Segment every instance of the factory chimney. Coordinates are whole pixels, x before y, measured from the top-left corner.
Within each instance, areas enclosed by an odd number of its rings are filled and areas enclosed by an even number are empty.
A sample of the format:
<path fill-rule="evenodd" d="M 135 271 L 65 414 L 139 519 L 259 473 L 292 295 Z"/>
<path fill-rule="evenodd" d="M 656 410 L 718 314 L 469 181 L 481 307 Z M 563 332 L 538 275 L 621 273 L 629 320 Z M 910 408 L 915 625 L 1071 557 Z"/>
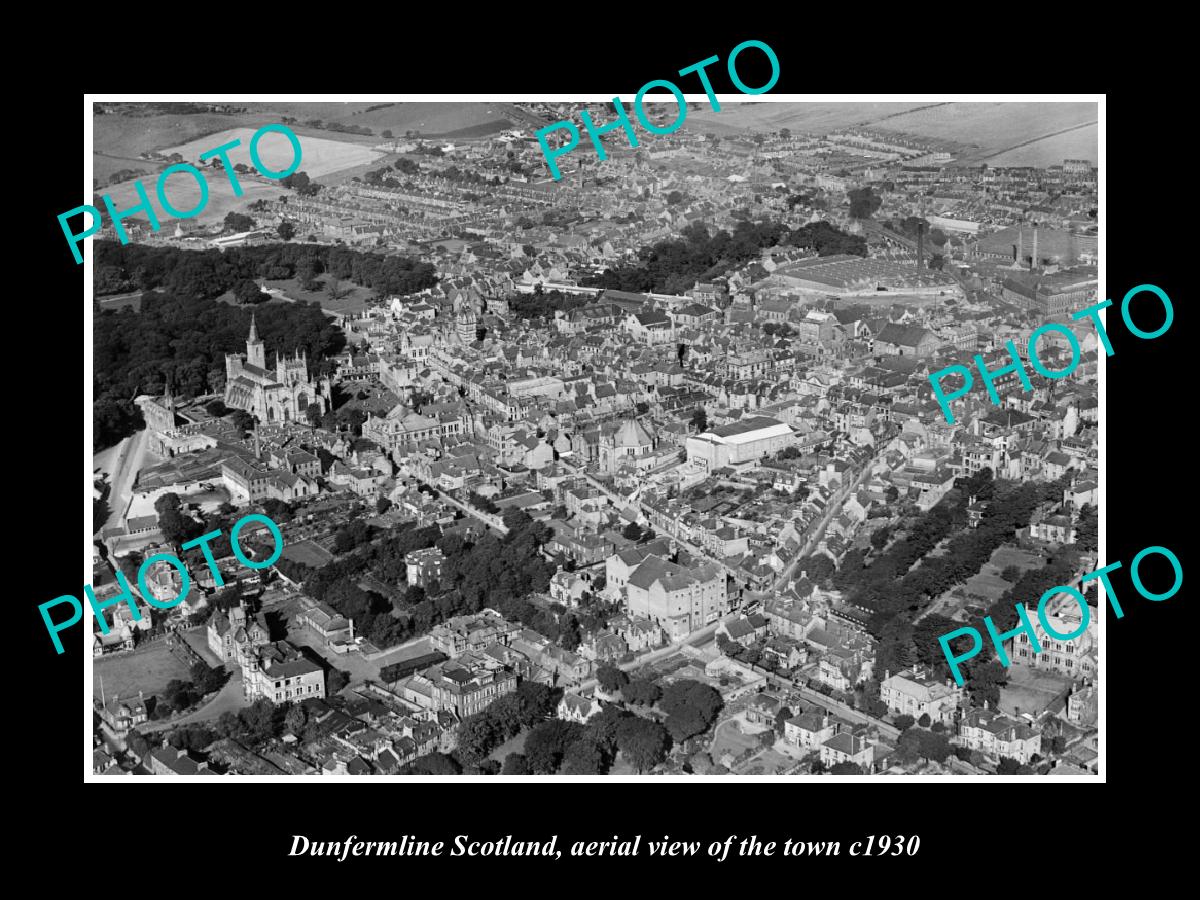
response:
<path fill-rule="evenodd" d="M 917 255 L 916 264 L 918 269 L 923 268 L 923 239 L 925 228 L 925 223 L 921 222 L 918 226 L 917 245 Z"/>
<path fill-rule="evenodd" d="M 1031 263 L 1031 270 L 1039 266 L 1038 253 L 1038 230 L 1035 225 L 1033 232 L 1033 247 Z"/>

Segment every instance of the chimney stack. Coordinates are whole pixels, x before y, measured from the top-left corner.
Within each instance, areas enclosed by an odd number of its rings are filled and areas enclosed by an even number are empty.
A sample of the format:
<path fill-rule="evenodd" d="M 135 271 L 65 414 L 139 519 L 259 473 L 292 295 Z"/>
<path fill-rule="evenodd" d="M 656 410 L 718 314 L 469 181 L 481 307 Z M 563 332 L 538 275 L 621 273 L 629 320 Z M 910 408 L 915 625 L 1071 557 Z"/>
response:
<path fill-rule="evenodd" d="M 1039 266 L 1038 255 L 1038 230 L 1035 225 L 1033 232 L 1033 244 L 1031 264 L 1031 270 Z"/>
<path fill-rule="evenodd" d="M 923 240 L 925 225 L 923 222 L 918 225 L 917 248 L 917 258 L 916 262 L 918 270 L 923 267 Z"/>

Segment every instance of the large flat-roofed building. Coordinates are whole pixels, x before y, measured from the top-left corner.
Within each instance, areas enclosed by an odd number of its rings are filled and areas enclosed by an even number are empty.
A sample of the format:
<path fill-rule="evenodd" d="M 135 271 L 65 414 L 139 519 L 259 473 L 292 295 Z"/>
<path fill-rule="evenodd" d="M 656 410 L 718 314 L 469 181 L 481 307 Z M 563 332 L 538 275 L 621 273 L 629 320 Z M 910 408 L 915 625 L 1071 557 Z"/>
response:
<path fill-rule="evenodd" d="M 937 335 L 920 326 L 889 323 L 882 328 L 874 341 L 874 350 L 877 354 L 922 357 L 931 356 L 943 342 Z"/>
<path fill-rule="evenodd" d="M 699 435 L 687 438 L 686 447 L 689 462 L 694 461 L 711 472 L 721 467 L 749 462 L 773 453 L 795 443 L 795 435 L 790 427 L 777 419 L 764 416 L 754 416 L 712 429 Z"/>
<path fill-rule="evenodd" d="M 983 258 L 1012 259 L 1023 265 L 1033 263 L 1035 267 L 1048 264 L 1057 264 L 1067 266 L 1080 262 L 1095 261 L 1098 257 L 1098 236 L 1094 234 L 1079 234 L 1062 229 L 1024 225 L 1010 227 L 980 238 L 972 248 L 975 255 Z"/>
<path fill-rule="evenodd" d="M 651 554 L 631 574 L 625 587 L 627 608 L 630 615 L 649 619 L 661 626 L 668 634 L 668 640 L 674 642 L 715 621 L 726 611 L 727 601 L 726 579 L 723 570 L 713 562 L 687 569 Z"/>
<path fill-rule="evenodd" d="M 1096 298 L 1098 285 L 1097 271 L 1094 267 L 1062 271 L 1047 275 L 1037 275 L 1029 273 L 1015 274 L 1004 279 L 1001 296 L 1007 301 L 1038 312 L 1044 317 L 1063 317 L 1092 305 Z"/>

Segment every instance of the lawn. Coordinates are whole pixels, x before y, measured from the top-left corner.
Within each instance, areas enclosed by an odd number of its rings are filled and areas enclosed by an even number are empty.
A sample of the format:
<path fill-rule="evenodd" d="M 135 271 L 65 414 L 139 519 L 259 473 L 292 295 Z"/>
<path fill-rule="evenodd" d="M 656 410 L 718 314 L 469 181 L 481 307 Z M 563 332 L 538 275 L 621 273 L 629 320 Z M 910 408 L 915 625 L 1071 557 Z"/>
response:
<path fill-rule="evenodd" d="M 334 559 L 333 554 L 312 541 L 307 539 L 297 543 L 286 545 L 282 552 L 284 557 L 314 568 L 320 568 Z"/>
<path fill-rule="evenodd" d="M 1023 571 L 1040 567 L 1043 563 L 1042 557 L 1036 554 L 1031 553 L 1011 544 L 1006 544 L 997 549 L 993 554 L 990 560 L 990 564 L 1000 569 L 1012 565 L 1020 567 Z"/>
<path fill-rule="evenodd" d="M 754 757 L 738 768 L 735 774 L 742 775 L 773 775 L 778 774 L 796 765 L 796 760 L 782 754 L 773 749 L 768 749 Z"/>
<path fill-rule="evenodd" d="M 1008 683 L 1002 688 L 999 709 L 1007 714 L 1014 715 L 1022 713 L 1030 713 L 1037 715 L 1056 699 L 1070 689 L 1072 679 L 1049 671 L 1032 669 L 1026 666 L 1013 666 L 1008 669 Z"/>
<path fill-rule="evenodd" d="M 1041 566 L 1043 561 L 1040 556 L 1030 553 L 1012 545 L 1004 545 L 997 549 L 989 560 L 978 573 L 965 583 L 965 594 L 981 598 L 988 603 L 994 602 L 1006 591 L 1010 588 L 1011 584 L 1000 577 L 1000 572 L 1009 565 L 1016 565 L 1022 572 Z"/>
<path fill-rule="evenodd" d="M 267 288 L 281 291 L 285 297 L 306 302 L 316 302 L 325 310 L 338 313 L 359 312 L 366 308 L 366 301 L 375 295 L 374 291 L 343 279 L 339 284 L 339 292 L 343 295 L 335 301 L 329 294 L 328 287 L 329 275 L 320 275 L 317 280 L 322 284 L 321 289 L 314 291 L 302 290 L 297 279 L 271 280 L 266 282 Z"/>
<path fill-rule="evenodd" d="M 748 749 L 759 746 L 758 734 L 744 734 L 738 729 L 738 719 L 729 719 L 717 727 L 711 747 L 710 754 L 714 762 L 720 762 L 723 755 L 728 752 L 736 756 Z"/>
<path fill-rule="evenodd" d="M 93 663 L 94 678 L 93 693 L 100 696 L 102 678 L 105 697 L 134 696 L 141 690 L 148 696 L 161 693 L 172 679 L 189 680 L 190 674 L 187 668 L 169 652 L 165 639 L 133 652 L 95 659 Z"/>
<path fill-rule="evenodd" d="M 373 161 L 383 154 L 355 143 L 307 134 L 296 134 L 302 151 L 298 170 L 306 172 L 312 178 Z M 240 145 L 227 152 L 231 163 L 252 166 L 250 143 L 256 129 L 241 127 L 206 135 L 163 150 L 164 155 L 178 153 L 187 161 L 197 163 L 201 154 L 234 140 L 240 140 Z M 257 149 L 265 170 L 283 171 L 293 162 L 294 152 L 286 135 L 279 132 L 268 132 L 260 138 Z"/>

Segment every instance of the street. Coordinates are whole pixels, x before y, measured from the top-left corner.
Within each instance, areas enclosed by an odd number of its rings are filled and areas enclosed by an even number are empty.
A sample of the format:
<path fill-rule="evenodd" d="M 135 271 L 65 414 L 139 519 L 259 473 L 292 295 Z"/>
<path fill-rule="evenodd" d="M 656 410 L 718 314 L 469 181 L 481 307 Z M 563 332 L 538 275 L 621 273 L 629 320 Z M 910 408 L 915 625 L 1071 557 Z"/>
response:
<path fill-rule="evenodd" d="M 869 473 L 879 450 L 876 451 L 865 464 L 853 483 L 847 490 L 844 486 L 830 503 L 820 520 L 819 527 L 814 531 L 810 530 L 810 537 L 798 551 L 793 559 L 785 568 L 772 586 L 772 592 L 778 593 L 787 586 L 800 560 L 811 554 L 813 548 L 821 539 L 829 523 L 836 514 L 840 513 L 843 502 L 858 489 Z"/>
<path fill-rule="evenodd" d="M 110 523 L 116 523 L 121 521 L 129 504 L 135 479 L 143 464 L 147 441 L 147 431 L 143 429 L 122 441 L 113 464 L 110 480 L 111 487 L 108 502 L 110 513 L 108 521 L 99 525 L 97 531 Z"/>

